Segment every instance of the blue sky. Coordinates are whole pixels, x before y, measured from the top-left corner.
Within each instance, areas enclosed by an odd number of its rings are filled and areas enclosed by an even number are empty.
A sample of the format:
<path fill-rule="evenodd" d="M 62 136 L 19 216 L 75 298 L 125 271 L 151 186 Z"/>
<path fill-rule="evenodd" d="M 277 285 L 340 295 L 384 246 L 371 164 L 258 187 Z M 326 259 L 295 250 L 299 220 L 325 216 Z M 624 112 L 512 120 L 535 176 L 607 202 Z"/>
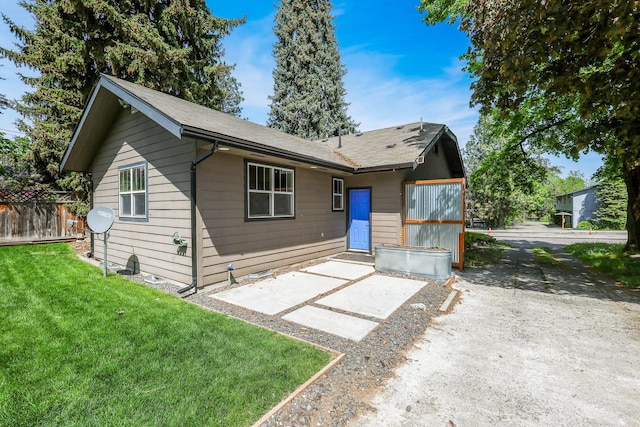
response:
<path fill-rule="evenodd" d="M 348 72 L 344 79 L 350 116 L 360 124 L 360 130 L 364 131 L 418 121 L 422 118 L 425 122 L 445 123 L 457 136 L 462 148 L 468 140 L 478 119 L 477 111 L 469 107 L 471 79 L 461 71 L 463 64 L 458 58 L 468 47 L 468 40 L 455 26 L 441 25 L 427 28 L 416 8 L 419 0 L 396 0 L 392 2 L 379 0 L 361 1 L 350 0 L 333 2 L 334 22 L 342 60 Z M 225 61 L 237 64 L 233 74 L 240 81 L 244 99 L 242 117 L 259 124 L 265 124 L 269 108 L 268 97 L 273 90 L 272 72 L 274 65 L 272 50 L 275 39 L 272 29 L 276 1 L 206 1 L 214 15 L 228 18 L 247 17 L 247 22 L 233 31 L 224 41 Z M 18 98 L 31 88 L 23 86 L 15 72 L 30 73 L 24 69 L 17 70 L 13 64 L 1 59 L 0 76 L 7 80 L 0 80 L 0 91 L 10 99 Z M 550 158 L 553 164 L 561 167 L 565 174 L 573 170 L 581 170 L 588 179 L 601 163 L 600 157 L 590 152 L 577 163 L 563 158 Z M 4 0 L 2 12 L 16 21 L 28 27 L 32 27 L 32 20 L 16 1 Z M 15 135 L 15 121 L 18 116 L 14 111 L 6 110 L 0 116 L 0 131 L 9 136 Z M 15 40 L 5 24 L 0 22 L 0 45 L 10 47 Z"/>

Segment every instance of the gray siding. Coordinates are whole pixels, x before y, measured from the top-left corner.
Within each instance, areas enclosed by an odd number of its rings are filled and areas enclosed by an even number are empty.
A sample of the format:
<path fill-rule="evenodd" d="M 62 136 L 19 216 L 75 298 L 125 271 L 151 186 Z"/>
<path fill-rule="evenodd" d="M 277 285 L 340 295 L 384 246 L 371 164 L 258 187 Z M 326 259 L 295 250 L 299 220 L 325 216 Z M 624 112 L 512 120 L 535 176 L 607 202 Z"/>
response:
<path fill-rule="evenodd" d="M 205 285 L 226 280 L 228 264 L 234 264 L 236 277 L 267 270 L 345 251 L 345 212 L 331 212 L 331 174 L 299 167 L 295 169 L 295 218 L 254 221 L 245 221 L 245 163 L 242 157 L 219 152 L 200 164 L 197 171 L 198 187 L 198 213 L 201 226 L 202 242 L 199 259 L 201 259 L 201 278 L 198 282 Z"/>
<path fill-rule="evenodd" d="M 574 192 L 573 195 L 573 204 L 572 227 L 577 229 L 579 222 L 591 220 L 595 217 L 595 212 L 598 208 L 596 196 L 597 187 L 590 187 L 590 188 Z"/>
<path fill-rule="evenodd" d="M 93 161 L 91 168 L 94 185 L 94 206 L 108 206 L 118 214 L 119 210 L 118 183 L 118 167 L 147 160 L 148 221 L 130 221 L 117 217 L 111 230 L 108 242 L 108 261 L 125 266 L 137 257 L 140 271 L 182 283 L 191 283 L 190 184 L 189 168 L 195 154 L 193 141 L 180 141 L 141 113 L 132 114 L 127 110 L 122 112 L 112 127 L 103 144 Z M 185 255 L 178 254 L 178 249 L 172 242 L 172 234 L 177 231 L 190 245 Z M 96 241 L 95 254 L 97 258 L 102 258 L 101 234 Z"/>
<path fill-rule="evenodd" d="M 401 236 L 402 186 L 401 176 L 399 172 L 386 172 L 382 173 L 376 173 L 357 175 L 345 178 L 345 188 L 370 187 L 372 200 L 371 207 L 371 235 L 372 251 L 375 252 L 376 245 L 389 244 L 401 244 Z"/>

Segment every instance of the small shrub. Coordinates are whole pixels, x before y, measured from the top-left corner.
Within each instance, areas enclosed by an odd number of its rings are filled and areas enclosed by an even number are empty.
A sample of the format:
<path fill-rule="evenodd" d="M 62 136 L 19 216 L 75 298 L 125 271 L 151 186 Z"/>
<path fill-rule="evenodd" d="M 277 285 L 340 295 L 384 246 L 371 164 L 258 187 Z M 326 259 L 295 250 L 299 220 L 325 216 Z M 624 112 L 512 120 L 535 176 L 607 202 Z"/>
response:
<path fill-rule="evenodd" d="M 493 237 L 486 234 L 474 232 L 465 232 L 465 268 L 477 267 L 481 266 L 494 264 L 498 262 L 504 249 L 510 245 L 503 242 L 499 242 Z"/>
<path fill-rule="evenodd" d="M 597 225 L 587 220 L 582 220 L 584 221 L 580 221 L 577 226 L 577 229 L 582 230 L 597 229 Z"/>
<path fill-rule="evenodd" d="M 495 238 L 486 234 L 474 232 L 465 232 L 465 249 L 469 249 L 479 245 L 489 245 L 497 241 Z"/>

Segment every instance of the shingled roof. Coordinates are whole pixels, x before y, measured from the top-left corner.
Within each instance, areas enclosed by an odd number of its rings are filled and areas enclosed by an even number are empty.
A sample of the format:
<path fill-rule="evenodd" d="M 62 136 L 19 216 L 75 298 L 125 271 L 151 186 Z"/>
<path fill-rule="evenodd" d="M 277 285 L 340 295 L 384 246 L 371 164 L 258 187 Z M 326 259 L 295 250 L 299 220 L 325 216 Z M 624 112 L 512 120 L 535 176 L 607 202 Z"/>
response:
<path fill-rule="evenodd" d="M 441 142 L 444 148 L 454 159 L 459 161 L 461 165 L 454 165 L 454 170 L 459 171 L 463 170 L 455 135 L 443 124 L 416 122 L 382 129 L 345 135 L 318 141 L 325 144 L 341 155 L 352 160 L 357 170 L 364 170 L 412 167 L 419 156 L 423 156 L 434 147 L 436 142 Z"/>
<path fill-rule="evenodd" d="M 425 154 L 440 139 L 457 150 L 455 156 L 459 159 L 455 137 L 444 124 L 417 123 L 317 141 L 310 141 L 241 119 L 170 95 L 110 76 L 102 75 L 93 91 L 61 164 L 61 169 L 82 171 L 86 169 L 99 147 L 95 142 L 103 140 L 123 105 L 128 105 L 149 117 L 178 138 L 185 136 L 214 141 L 238 148 L 281 157 L 354 173 L 368 171 L 411 167 L 418 156 Z"/>

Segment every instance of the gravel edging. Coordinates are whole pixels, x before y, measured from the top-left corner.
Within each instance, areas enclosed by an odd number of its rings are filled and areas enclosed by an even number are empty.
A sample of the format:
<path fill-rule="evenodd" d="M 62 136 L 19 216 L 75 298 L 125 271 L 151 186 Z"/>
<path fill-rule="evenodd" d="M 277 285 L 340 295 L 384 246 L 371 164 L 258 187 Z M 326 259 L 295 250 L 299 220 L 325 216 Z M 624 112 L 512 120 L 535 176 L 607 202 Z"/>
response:
<path fill-rule="evenodd" d="M 142 274 L 124 276 L 132 280 L 207 308 L 332 350 L 344 354 L 343 359 L 324 375 L 292 399 L 262 425 L 266 427 L 293 426 L 342 426 L 359 413 L 372 410 L 368 403 L 369 397 L 392 376 L 394 368 L 406 360 L 405 356 L 427 329 L 435 317 L 443 315 L 439 309 L 452 290 L 451 285 L 455 276 L 448 280 L 432 280 L 385 320 L 367 318 L 381 324 L 359 343 L 283 320 L 281 316 L 308 303 L 293 307 L 275 316 L 271 316 L 228 304 L 210 297 L 214 293 L 253 282 L 260 279 L 239 278 L 233 285 L 210 287 L 182 295 L 177 293 L 179 287 L 171 283 L 157 284 L 145 283 Z M 325 258 L 277 270 L 274 275 L 304 268 L 328 260 Z M 406 275 L 386 274 L 395 277 L 413 278 Z M 84 261 L 97 262 L 81 257 Z"/>

